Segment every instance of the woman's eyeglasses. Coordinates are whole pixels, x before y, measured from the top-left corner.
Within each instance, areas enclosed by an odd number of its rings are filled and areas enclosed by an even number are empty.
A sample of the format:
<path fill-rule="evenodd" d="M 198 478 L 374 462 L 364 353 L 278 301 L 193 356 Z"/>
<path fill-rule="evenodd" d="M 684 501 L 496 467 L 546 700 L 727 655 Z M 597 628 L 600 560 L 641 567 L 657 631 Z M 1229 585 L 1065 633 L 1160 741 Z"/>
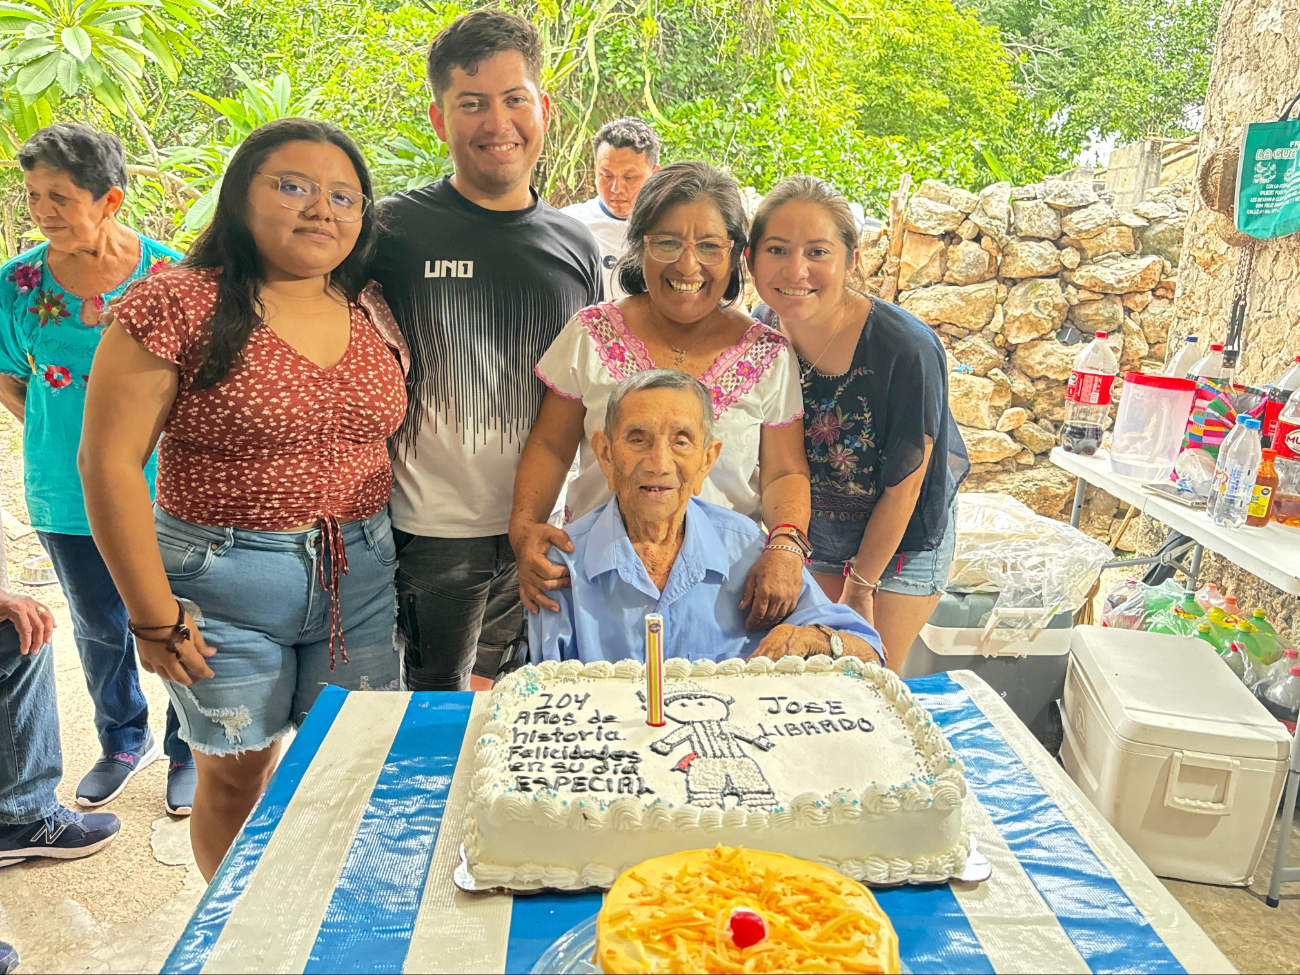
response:
<path fill-rule="evenodd" d="M 674 263 L 682 257 L 686 249 L 690 247 L 700 265 L 717 265 L 727 260 L 732 250 L 732 243 L 709 240 L 689 242 L 670 235 L 648 235 L 643 237 L 648 255 L 657 261 L 664 263 Z"/>
<path fill-rule="evenodd" d="M 301 212 L 310 209 L 320 197 L 322 192 L 321 186 L 308 178 L 296 175 L 277 176 L 264 173 L 254 174 L 276 182 L 281 205 L 289 209 Z M 372 201 L 362 193 L 341 189 L 329 191 L 328 204 L 336 220 L 349 223 L 361 220 Z"/>

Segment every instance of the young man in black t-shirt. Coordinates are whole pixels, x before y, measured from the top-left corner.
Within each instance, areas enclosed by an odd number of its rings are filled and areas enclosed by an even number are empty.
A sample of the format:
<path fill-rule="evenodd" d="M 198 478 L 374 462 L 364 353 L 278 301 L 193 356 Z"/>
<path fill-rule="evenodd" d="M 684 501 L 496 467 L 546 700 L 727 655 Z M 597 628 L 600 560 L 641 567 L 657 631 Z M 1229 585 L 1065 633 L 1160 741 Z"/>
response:
<path fill-rule="evenodd" d="M 523 619 L 513 553 L 506 535 L 518 457 L 540 407 L 543 388 L 532 369 L 571 316 L 601 298 L 599 249 L 588 229 L 548 206 L 529 185 L 550 118 L 550 100 L 540 88 L 541 40 L 526 19 L 485 9 L 461 17 L 433 39 L 428 56 L 432 125 L 453 159 L 455 174 L 429 186 L 390 197 L 382 205 L 383 232 L 373 268 L 411 351 L 408 413 L 397 435 L 391 515 L 398 545 L 398 623 L 405 641 L 404 676 L 411 690 L 465 690 L 472 674 L 490 679 Z"/>

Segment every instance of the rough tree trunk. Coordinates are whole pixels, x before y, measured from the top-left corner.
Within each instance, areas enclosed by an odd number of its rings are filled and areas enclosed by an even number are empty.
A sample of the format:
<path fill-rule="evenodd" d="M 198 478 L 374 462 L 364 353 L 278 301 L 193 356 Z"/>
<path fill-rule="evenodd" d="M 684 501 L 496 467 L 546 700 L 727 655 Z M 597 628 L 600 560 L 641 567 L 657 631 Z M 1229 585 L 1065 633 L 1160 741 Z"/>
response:
<path fill-rule="evenodd" d="M 1300 91 L 1300 4 L 1292 0 L 1226 0 L 1221 12 L 1199 148 L 1201 161 L 1223 145 L 1239 144 L 1244 123 L 1276 119 L 1287 103 Z M 1257 244 L 1239 374 L 1248 382 L 1266 382 L 1276 377 L 1300 350 L 1300 235 Z M 1232 298 L 1233 280 L 1241 250 L 1227 246 L 1213 230 L 1213 215 L 1197 196 L 1185 232 L 1175 308 L 1177 340 L 1171 335 L 1170 346 L 1187 334 L 1198 334 L 1202 343 L 1224 340 Z"/>
<path fill-rule="evenodd" d="M 1221 12 L 1199 146 L 1200 161 L 1222 146 L 1240 143 L 1243 124 L 1274 119 L 1300 90 L 1300 4 L 1293 0 L 1226 0 Z M 1300 235 L 1256 243 L 1256 264 L 1250 285 L 1243 354 L 1237 372 L 1245 382 L 1267 382 L 1277 377 L 1300 351 Z M 1213 216 L 1196 194 L 1185 230 L 1175 306 L 1175 323 L 1168 340 L 1171 351 L 1188 334 L 1198 334 L 1202 344 L 1225 339 L 1240 249 L 1226 245 L 1213 229 Z M 1207 552 L 1200 582 L 1212 581 L 1237 595 L 1241 607 L 1263 607 L 1280 632 L 1300 641 L 1300 601 Z M 1141 547 L 1150 552 L 1164 537 L 1164 528 L 1145 519 Z"/>

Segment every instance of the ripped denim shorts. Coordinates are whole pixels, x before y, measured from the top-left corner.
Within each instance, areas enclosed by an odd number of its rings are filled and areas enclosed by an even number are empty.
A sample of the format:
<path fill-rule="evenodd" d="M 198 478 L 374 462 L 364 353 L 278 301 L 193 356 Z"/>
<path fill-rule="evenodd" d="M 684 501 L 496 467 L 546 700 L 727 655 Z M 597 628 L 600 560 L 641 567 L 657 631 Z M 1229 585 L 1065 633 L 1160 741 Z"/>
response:
<path fill-rule="evenodd" d="M 155 507 L 155 527 L 164 565 L 174 595 L 186 603 L 206 643 L 217 652 L 207 660 L 214 676 L 188 686 L 164 682 L 179 716 L 181 737 L 195 750 L 213 756 L 261 750 L 302 722 L 323 686 L 330 684 L 353 690 L 397 689 L 399 656 L 395 640 L 395 587 L 396 553 L 387 509 L 341 527 L 349 571 L 340 582 L 341 610 L 348 664 L 338 654 L 332 672 L 329 646 L 330 598 L 317 579 L 323 532 L 261 532 L 201 525 L 178 519 Z"/>

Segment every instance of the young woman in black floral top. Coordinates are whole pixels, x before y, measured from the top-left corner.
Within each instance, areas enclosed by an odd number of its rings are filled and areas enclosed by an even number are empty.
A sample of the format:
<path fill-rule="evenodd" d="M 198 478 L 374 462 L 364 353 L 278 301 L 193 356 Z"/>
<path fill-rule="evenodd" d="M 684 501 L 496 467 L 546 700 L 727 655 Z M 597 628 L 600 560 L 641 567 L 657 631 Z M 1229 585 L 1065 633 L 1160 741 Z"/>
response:
<path fill-rule="evenodd" d="M 857 229 L 847 200 L 825 181 L 801 176 L 787 180 L 770 192 L 754 217 L 748 261 L 758 291 L 766 306 L 757 317 L 779 326 L 799 355 L 805 414 L 805 442 L 811 470 L 812 516 L 808 534 L 813 546 L 812 571 L 827 595 L 852 607 L 876 626 L 888 651 L 889 666 L 897 670 L 942 593 L 955 545 L 956 488 L 969 469 L 965 447 L 948 410 L 946 361 L 942 345 L 929 327 L 895 305 L 860 294 L 846 285 L 857 258 Z"/>

